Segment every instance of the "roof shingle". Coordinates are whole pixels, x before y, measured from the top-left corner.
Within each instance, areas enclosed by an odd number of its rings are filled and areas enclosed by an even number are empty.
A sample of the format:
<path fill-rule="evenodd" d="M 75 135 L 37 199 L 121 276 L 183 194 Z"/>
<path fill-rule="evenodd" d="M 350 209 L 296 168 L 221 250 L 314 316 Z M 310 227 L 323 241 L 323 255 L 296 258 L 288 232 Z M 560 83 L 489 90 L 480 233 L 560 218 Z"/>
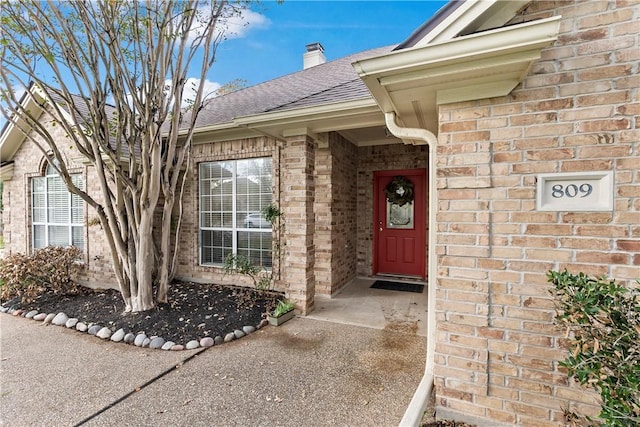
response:
<path fill-rule="evenodd" d="M 336 102 L 367 98 L 371 96 L 369 91 L 360 78 L 351 64 L 359 60 L 384 54 L 392 51 L 395 45 L 360 52 L 335 60 L 287 75 L 256 85 L 217 97 L 207 101 L 198 116 L 196 128 L 232 122 L 234 118 L 254 115 L 268 112 L 281 111 Z"/>

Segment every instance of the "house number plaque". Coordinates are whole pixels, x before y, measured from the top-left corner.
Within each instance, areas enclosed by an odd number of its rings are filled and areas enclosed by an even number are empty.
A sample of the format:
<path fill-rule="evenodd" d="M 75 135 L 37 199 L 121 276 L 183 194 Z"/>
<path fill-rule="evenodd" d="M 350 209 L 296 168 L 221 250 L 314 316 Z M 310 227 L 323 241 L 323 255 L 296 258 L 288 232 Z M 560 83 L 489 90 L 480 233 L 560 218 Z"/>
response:
<path fill-rule="evenodd" d="M 613 211 L 613 171 L 604 171 L 602 172 L 539 174 L 537 178 L 537 209 L 541 211 Z"/>

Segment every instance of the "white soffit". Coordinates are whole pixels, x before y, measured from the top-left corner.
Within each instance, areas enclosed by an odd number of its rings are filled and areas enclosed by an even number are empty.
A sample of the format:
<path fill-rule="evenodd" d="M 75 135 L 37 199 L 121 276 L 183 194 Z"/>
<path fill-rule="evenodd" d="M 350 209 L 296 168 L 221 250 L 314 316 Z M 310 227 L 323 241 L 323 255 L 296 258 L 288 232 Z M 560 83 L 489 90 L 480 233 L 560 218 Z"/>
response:
<path fill-rule="evenodd" d="M 561 16 L 538 20 L 460 37 L 447 41 L 420 47 L 409 48 L 393 52 L 387 55 L 355 62 L 353 65 L 384 112 L 395 112 L 410 126 L 417 126 L 422 122 L 430 124 L 429 129 L 434 132 L 436 105 L 440 104 L 503 96 L 511 92 L 527 74 L 532 63 L 539 58 L 542 49 L 552 44 L 557 38 Z M 424 117 L 417 117 L 418 110 Z"/>

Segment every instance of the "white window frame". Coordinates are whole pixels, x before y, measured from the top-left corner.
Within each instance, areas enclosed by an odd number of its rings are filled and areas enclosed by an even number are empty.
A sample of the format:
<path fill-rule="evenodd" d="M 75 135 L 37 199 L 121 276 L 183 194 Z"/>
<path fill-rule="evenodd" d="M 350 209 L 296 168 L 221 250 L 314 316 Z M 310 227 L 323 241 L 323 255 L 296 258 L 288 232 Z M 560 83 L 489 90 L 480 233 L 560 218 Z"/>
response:
<path fill-rule="evenodd" d="M 67 246 L 75 246 L 84 251 L 86 244 L 85 232 L 84 227 L 85 220 L 84 203 L 80 197 L 66 190 L 66 203 L 62 206 L 55 207 L 51 206 L 50 195 L 50 189 L 54 180 L 59 180 L 63 186 L 65 185 L 62 179 L 52 166 L 47 164 L 44 175 L 31 178 L 30 189 L 31 189 L 30 206 L 32 223 L 31 228 L 31 249 L 36 250 L 50 245 L 50 234 L 52 227 L 67 228 Z M 50 214 L 52 209 L 64 209 L 69 221 L 61 222 L 54 222 Z M 70 175 L 76 182 L 81 189 L 85 183 L 82 174 L 78 173 Z M 42 227 L 43 239 L 44 244 L 37 246 L 36 231 L 37 227 Z M 35 200 L 37 193 L 43 196 L 43 205 L 36 207 Z M 73 229 L 80 229 L 81 241 L 74 240 Z M 44 209 L 44 220 L 39 220 L 40 216 L 36 214 L 36 209 Z M 35 186 L 37 182 L 41 182 L 44 189 L 42 192 L 36 192 Z M 77 211 L 74 216 L 74 209 Z"/>
<path fill-rule="evenodd" d="M 236 159 L 217 161 L 203 162 L 198 165 L 198 222 L 199 226 L 198 231 L 198 262 L 200 266 L 211 267 L 220 267 L 224 265 L 224 255 L 222 262 L 203 260 L 203 231 L 213 231 L 230 232 L 232 236 L 232 241 L 231 254 L 238 255 L 238 236 L 240 232 L 257 233 L 269 234 L 272 239 L 273 227 L 265 228 L 246 228 L 238 218 L 238 205 L 237 201 L 238 197 L 237 183 L 238 177 L 238 163 L 246 161 L 256 160 L 260 159 L 269 160 L 271 178 L 273 181 L 273 161 L 271 157 L 260 157 L 258 158 Z M 232 163 L 232 194 L 231 192 L 232 206 L 231 214 L 232 220 L 232 226 L 221 226 L 217 227 L 203 226 L 203 196 L 211 195 L 211 193 L 204 194 L 203 183 L 207 182 L 202 179 L 203 167 L 214 164 L 226 164 Z M 273 253 L 270 247 L 271 257 L 268 261 L 268 265 L 262 265 L 265 269 L 269 270 L 273 262 Z M 273 200 L 272 188 L 271 190 L 271 203 Z"/>

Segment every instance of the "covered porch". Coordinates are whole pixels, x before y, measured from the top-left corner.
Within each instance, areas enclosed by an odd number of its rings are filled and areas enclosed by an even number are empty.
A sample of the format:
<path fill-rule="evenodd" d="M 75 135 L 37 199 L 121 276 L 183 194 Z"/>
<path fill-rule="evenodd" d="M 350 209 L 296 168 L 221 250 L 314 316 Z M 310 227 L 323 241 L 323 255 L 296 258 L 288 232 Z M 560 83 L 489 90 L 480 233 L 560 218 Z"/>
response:
<path fill-rule="evenodd" d="M 413 292 L 372 288 L 373 283 L 377 280 L 389 280 L 398 281 L 394 278 L 380 277 L 357 277 L 344 286 L 338 293 L 332 296 L 320 295 L 316 297 L 314 310 L 307 317 L 311 319 L 334 322 L 344 324 L 415 335 L 423 337 L 427 337 L 427 294 L 426 283 L 422 281 L 399 281 L 414 285 L 424 285 L 422 292 Z"/>

